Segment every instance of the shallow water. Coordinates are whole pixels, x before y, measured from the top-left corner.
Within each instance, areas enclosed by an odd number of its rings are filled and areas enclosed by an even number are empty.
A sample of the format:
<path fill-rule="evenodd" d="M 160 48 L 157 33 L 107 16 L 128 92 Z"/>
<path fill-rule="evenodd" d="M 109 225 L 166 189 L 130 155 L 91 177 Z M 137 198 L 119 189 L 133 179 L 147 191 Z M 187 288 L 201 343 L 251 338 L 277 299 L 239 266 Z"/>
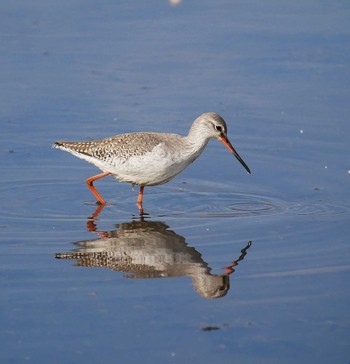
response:
<path fill-rule="evenodd" d="M 76 0 L 71 2 L 38 1 L 32 4 L 13 1 L 3 5 L 0 17 L 1 115 L 0 248 L 1 290 L 0 361 L 8 363 L 93 363 L 107 361 L 130 363 L 200 363 L 309 363 L 350 362 L 349 224 L 350 210 L 349 38 L 350 6 L 344 1 L 311 1 L 304 5 L 267 1 L 183 2 L 177 6 L 152 1 L 140 5 Z M 191 121 L 204 111 L 217 111 L 227 120 L 230 140 L 253 172 L 250 176 L 220 143 L 211 142 L 202 157 L 167 185 L 145 188 L 144 204 L 145 214 L 141 219 L 136 206 L 137 191 L 109 177 L 95 184 L 109 204 L 100 210 L 83 181 L 98 172 L 94 167 L 49 146 L 57 139 L 75 140 L 97 138 L 129 131 L 150 130 L 186 134 Z"/>

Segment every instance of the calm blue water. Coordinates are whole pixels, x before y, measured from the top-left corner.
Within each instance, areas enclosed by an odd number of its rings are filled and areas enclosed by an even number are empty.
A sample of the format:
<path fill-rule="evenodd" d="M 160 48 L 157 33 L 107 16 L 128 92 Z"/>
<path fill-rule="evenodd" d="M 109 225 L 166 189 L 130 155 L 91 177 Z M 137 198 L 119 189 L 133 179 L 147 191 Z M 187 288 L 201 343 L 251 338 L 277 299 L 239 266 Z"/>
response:
<path fill-rule="evenodd" d="M 350 104 L 350 5 L 345 1 L 310 1 L 305 4 L 274 1 L 185 1 L 174 7 L 164 0 L 138 4 L 109 1 L 48 1 L 22 2 L 16 0 L 2 4 L 0 15 L 0 163 L 2 172 L 0 183 L 0 361 L 6 363 L 93 363 L 107 361 L 126 363 L 257 363 L 348 363 L 350 359 L 350 264 L 350 188 Z M 84 180 L 99 172 L 93 167 L 61 151 L 51 149 L 51 144 L 57 139 L 76 140 L 103 137 L 130 131 L 160 131 L 186 134 L 192 121 L 204 111 L 217 111 L 228 123 L 230 140 L 252 171 L 250 177 L 220 143 L 212 141 L 202 156 L 182 174 L 166 185 L 145 189 L 144 207 L 147 214 L 141 220 L 136 206 L 137 191 L 108 177 L 95 183 L 109 205 L 94 215 L 97 208 Z"/>

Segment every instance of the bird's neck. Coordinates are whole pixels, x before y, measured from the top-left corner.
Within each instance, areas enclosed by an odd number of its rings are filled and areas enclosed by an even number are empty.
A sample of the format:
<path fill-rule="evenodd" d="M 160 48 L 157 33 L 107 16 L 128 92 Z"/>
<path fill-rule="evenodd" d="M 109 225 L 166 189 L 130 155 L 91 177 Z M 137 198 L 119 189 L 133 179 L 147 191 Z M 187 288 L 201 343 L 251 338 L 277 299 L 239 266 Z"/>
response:
<path fill-rule="evenodd" d="M 199 128 L 194 128 L 192 127 L 186 137 L 184 137 L 186 146 L 187 149 L 191 151 L 191 152 L 195 157 L 196 158 L 202 153 L 208 143 L 210 138 L 206 137 L 202 130 Z"/>

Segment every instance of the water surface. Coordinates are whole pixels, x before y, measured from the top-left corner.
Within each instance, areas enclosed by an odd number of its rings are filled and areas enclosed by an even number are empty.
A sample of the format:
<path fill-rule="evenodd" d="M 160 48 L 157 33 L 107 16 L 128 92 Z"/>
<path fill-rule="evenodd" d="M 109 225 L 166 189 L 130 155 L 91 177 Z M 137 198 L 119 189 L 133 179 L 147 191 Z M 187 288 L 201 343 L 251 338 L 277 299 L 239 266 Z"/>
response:
<path fill-rule="evenodd" d="M 350 208 L 349 40 L 350 8 L 346 1 L 310 1 L 304 4 L 269 1 L 222 1 L 182 2 L 176 7 L 157 0 L 138 5 L 76 0 L 69 2 L 40 1 L 23 3 L 15 0 L 2 5 L 0 26 L 1 106 L 0 160 L 2 171 L 0 184 L 1 362 L 12 363 L 95 363 L 100 361 L 159 363 L 309 363 L 350 362 L 349 226 Z M 202 156 L 182 174 L 164 186 L 145 188 L 144 205 L 146 215 L 140 218 L 136 205 L 137 191 L 108 177 L 95 184 L 109 204 L 100 211 L 83 181 L 98 172 L 93 166 L 49 147 L 57 139 L 78 140 L 141 130 L 186 133 L 193 119 L 206 110 L 219 112 L 228 123 L 230 140 L 250 168 L 252 176 L 216 141 L 211 142 Z"/>

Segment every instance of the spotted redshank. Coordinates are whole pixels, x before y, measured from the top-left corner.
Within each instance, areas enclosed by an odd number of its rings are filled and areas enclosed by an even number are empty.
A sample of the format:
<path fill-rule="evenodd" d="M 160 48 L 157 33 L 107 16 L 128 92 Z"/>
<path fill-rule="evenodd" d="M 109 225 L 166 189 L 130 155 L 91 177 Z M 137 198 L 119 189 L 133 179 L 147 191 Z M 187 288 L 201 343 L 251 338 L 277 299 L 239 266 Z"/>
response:
<path fill-rule="evenodd" d="M 227 127 L 223 118 L 213 111 L 201 115 L 194 121 L 187 136 L 181 136 L 176 134 L 143 132 L 129 133 L 98 140 L 75 142 L 58 141 L 52 146 L 68 152 L 94 165 L 104 172 L 86 179 L 87 185 L 100 204 L 105 204 L 106 202 L 95 188 L 93 182 L 108 175 L 112 176 L 121 181 L 140 186 L 137 202 L 140 212 L 144 212 L 142 205 L 144 187 L 164 184 L 172 179 L 181 172 L 201 154 L 211 138 L 220 140 L 238 160 L 250 175 L 251 171 L 233 147 L 227 137 Z"/>

